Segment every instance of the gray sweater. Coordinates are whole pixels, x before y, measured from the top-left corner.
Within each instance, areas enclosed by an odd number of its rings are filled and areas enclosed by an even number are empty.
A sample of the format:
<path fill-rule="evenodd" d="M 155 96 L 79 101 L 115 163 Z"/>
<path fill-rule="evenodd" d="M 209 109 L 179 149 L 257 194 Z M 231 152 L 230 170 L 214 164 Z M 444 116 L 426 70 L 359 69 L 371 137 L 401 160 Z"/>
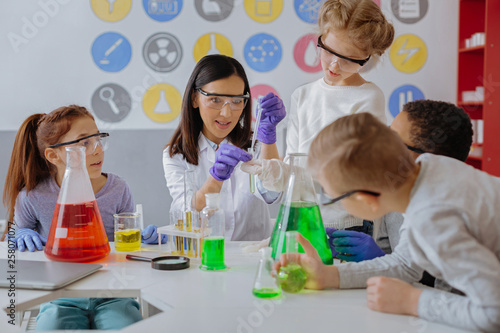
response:
<path fill-rule="evenodd" d="M 364 262 L 339 265 L 340 288 L 353 288 L 366 287 L 366 279 L 372 276 L 382 275 L 399 278 L 409 282 L 419 281 L 424 270 L 463 292 L 463 296 L 437 290 L 423 290 L 419 302 L 418 311 L 421 318 L 467 329 L 495 332 L 500 332 L 500 219 L 498 215 L 500 208 L 500 179 L 488 175 L 461 162 L 444 157 L 425 154 L 416 159 L 421 165 L 421 170 L 410 195 L 410 201 L 400 233 L 400 241 L 392 254 Z"/>

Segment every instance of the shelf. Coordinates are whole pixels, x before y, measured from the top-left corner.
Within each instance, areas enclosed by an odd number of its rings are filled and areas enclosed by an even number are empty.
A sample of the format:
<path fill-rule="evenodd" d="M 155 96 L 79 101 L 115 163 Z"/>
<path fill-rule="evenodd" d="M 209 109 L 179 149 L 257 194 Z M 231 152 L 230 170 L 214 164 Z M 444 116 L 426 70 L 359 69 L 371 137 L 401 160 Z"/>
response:
<path fill-rule="evenodd" d="M 478 161 L 482 161 L 482 156 L 476 156 L 470 155 L 469 154 L 468 159 Z"/>
<path fill-rule="evenodd" d="M 458 102 L 457 105 L 463 107 L 476 107 L 478 108 L 483 106 L 483 102 Z"/>
<path fill-rule="evenodd" d="M 465 48 L 463 48 L 459 49 L 459 53 L 480 53 L 484 52 L 485 46 L 486 45 L 480 45 L 480 46 Z"/>

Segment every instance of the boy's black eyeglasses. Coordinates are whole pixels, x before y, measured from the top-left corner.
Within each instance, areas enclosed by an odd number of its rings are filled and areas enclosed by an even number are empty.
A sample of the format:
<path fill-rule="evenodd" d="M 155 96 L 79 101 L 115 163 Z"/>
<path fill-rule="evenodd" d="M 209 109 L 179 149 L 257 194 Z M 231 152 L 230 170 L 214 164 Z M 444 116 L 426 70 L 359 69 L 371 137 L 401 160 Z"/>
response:
<path fill-rule="evenodd" d="M 427 153 L 427 152 L 421 149 L 407 145 L 408 144 L 405 144 L 407 148 L 408 149 L 413 152 L 417 153 L 418 154 L 422 154 Z"/>
<path fill-rule="evenodd" d="M 380 193 L 371 191 L 363 190 L 353 190 L 343 194 L 338 197 L 332 199 L 321 203 L 323 205 L 329 205 L 339 201 L 348 197 L 356 193 L 363 193 L 375 196 L 377 197 L 380 196 Z"/>
<path fill-rule="evenodd" d="M 353 59 L 342 55 L 335 52 L 324 45 L 321 39 L 321 36 L 319 36 L 317 42 L 317 46 L 331 54 L 332 54 L 338 57 L 339 58 L 344 59 L 357 64 L 361 66 L 363 66 L 370 60 L 371 56 L 368 57 L 368 58 L 360 60 L 361 59 Z"/>

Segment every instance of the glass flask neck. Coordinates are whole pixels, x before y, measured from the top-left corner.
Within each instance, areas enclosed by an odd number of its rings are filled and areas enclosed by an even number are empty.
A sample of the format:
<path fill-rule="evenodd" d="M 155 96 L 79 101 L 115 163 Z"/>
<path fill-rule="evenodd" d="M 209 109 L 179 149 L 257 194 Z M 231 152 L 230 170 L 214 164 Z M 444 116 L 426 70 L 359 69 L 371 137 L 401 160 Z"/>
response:
<path fill-rule="evenodd" d="M 68 146 L 70 147 L 65 147 L 66 153 L 66 170 L 71 169 L 79 168 L 83 168 L 86 172 L 85 162 L 86 164 L 86 158 L 85 147 L 79 146 Z"/>

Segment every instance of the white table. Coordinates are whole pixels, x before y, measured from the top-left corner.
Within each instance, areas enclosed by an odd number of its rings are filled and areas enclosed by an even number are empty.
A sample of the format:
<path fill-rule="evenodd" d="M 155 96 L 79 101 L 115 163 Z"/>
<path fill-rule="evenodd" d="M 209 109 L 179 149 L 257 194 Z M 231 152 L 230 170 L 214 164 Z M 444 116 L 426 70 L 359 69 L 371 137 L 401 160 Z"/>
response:
<path fill-rule="evenodd" d="M 25 290 L 17 290 L 16 306 L 18 311 L 23 311 L 43 302 L 62 297 L 139 297 L 144 301 L 163 311 L 162 312 L 126 328 L 122 332 L 156 332 L 160 331 L 179 332 L 192 332 L 199 329 L 207 332 L 308 332 L 321 330 L 351 332 L 416 332 L 463 332 L 457 329 L 406 316 L 389 315 L 372 311 L 366 307 L 366 290 L 350 290 L 304 291 L 298 294 L 284 294 L 278 300 L 265 300 L 254 297 L 251 292 L 259 258 L 257 253 L 243 254 L 239 242 L 226 243 L 226 264 L 230 268 L 221 272 L 206 272 L 199 269 L 199 261 L 192 260 L 190 269 L 175 271 L 161 271 L 152 269 L 150 263 L 125 260 L 126 253 L 115 253 L 112 245 L 112 252 L 108 257 L 96 262 L 104 266 L 101 270 L 64 288 L 52 292 Z M 157 245 L 150 245 L 133 254 L 151 257 L 162 255 Z M 43 252 L 27 253 L 17 253 L 17 260 L 47 260 Z M 0 305 L 4 309 L 9 300 L 4 289 L 0 289 Z M 6 243 L 0 243 L 0 258 L 7 258 Z M 3 314 L 0 320 L 6 322 Z"/>

